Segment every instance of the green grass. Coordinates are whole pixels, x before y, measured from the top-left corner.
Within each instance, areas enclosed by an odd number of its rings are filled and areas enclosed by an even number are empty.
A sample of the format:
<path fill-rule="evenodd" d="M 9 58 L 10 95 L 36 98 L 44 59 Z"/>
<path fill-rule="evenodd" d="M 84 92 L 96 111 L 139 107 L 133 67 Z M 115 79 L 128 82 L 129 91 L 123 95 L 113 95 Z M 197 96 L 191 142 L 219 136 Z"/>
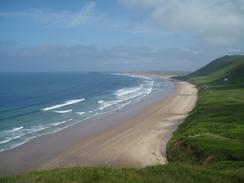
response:
<path fill-rule="evenodd" d="M 171 162 L 181 162 L 197 166 L 204 166 L 208 167 L 215 163 L 227 162 L 235 163 L 244 161 L 244 56 L 226 56 L 221 59 L 217 59 L 203 68 L 188 76 L 179 78 L 177 79 L 186 79 L 190 82 L 195 84 L 198 88 L 198 100 L 195 107 L 183 124 L 179 126 L 178 130 L 174 134 L 172 140 L 167 144 L 168 158 Z M 228 78 L 230 82 L 223 82 L 223 78 Z M 210 73 L 212 74 L 201 76 L 205 73 Z M 214 65 L 214 69 L 210 67 Z M 223 163 L 223 167 L 227 163 Z"/>
<path fill-rule="evenodd" d="M 92 167 L 80 168 L 76 167 L 72 168 L 55 169 L 51 170 L 38 172 L 34 172 L 23 175 L 11 177 L 0 178 L 0 182 L 14 182 L 18 183 L 33 182 L 43 182 L 47 183 L 64 182 L 79 182 L 83 183 L 104 182 L 118 183 L 122 182 L 141 183 L 155 182 L 176 183 L 187 182 L 187 183 L 191 182 L 206 183 L 206 182 L 213 183 L 234 182 L 236 183 L 244 181 L 244 174 L 238 174 L 234 172 L 223 170 L 219 171 L 213 169 L 209 170 L 181 164 L 177 163 L 173 163 L 171 164 L 154 166 L 150 166 L 145 168 L 137 169 L 139 168 L 119 168 L 119 169 L 107 167 Z"/>
<path fill-rule="evenodd" d="M 97 167 L 80 167 L 56 169 L 44 171 L 28 173 L 24 175 L 0 178 L 0 182 L 15 182 L 19 183 L 32 182 L 88 182 L 129 182 L 133 183 L 144 182 L 168 182 L 172 183 L 189 182 L 211 182 L 215 183 L 234 182 L 232 183 L 244 182 L 244 56 L 226 56 L 212 62 L 206 66 L 187 76 L 178 77 L 178 79 L 186 80 L 196 85 L 198 89 L 198 100 L 196 106 L 184 122 L 174 133 L 172 139 L 168 142 L 167 147 L 168 159 L 170 163 L 166 165 L 151 166 L 143 168 L 115 168 L 99 166 Z M 230 82 L 223 82 L 223 78 L 228 78 Z"/>
<path fill-rule="evenodd" d="M 188 75 L 183 79 L 186 79 L 198 77 L 205 76 L 212 74 L 221 70 L 228 67 L 230 65 L 234 63 L 238 60 L 242 58 L 244 56 L 239 55 L 229 56 L 227 55 L 221 58 L 215 59 L 215 60 L 211 62 L 207 65 Z"/>

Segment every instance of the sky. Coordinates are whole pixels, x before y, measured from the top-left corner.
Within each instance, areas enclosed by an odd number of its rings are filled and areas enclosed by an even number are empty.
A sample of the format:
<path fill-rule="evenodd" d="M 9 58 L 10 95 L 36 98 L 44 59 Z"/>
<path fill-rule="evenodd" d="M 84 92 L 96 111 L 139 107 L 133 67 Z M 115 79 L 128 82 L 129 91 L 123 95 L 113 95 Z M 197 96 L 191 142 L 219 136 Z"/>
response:
<path fill-rule="evenodd" d="M 119 0 L 27 0 L 0 0 L 0 72 L 12 72 L 87 71 L 110 71 L 114 72 L 133 71 L 194 71 L 204 66 L 215 59 L 227 55 L 244 55 L 244 0 Z"/>

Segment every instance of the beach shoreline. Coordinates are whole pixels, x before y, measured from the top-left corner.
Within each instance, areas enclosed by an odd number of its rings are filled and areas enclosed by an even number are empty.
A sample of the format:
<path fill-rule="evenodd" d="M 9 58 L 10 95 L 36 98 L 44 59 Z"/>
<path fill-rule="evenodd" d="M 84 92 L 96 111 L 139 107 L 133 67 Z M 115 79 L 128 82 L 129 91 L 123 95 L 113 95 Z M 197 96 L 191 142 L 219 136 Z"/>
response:
<path fill-rule="evenodd" d="M 171 95 L 162 97 L 160 101 L 154 95 L 154 101 L 144 100 L 144 104 L 137 104 L 126 111 L 118 111 L 90 123 L 80 124 L 83 126 L 75 125 L 52 135 L 48 135 L 36 139 L 30 142 L 11 150 L 5 151 L 0 154 L 0 175 L 5 176 L 23 173 L 35 170 L 39 170 L 50 169 L 59 167 L 88 166 L 100 165 L 120 167 L 126 166 L 135 167 L 144 167 L 148 165 L 164 164 L 167 163 L 166 156 L 166 147 L 167 141 L 171 138 L 172 132 L 176 130 L 179 124 L 182 123 L 194 106 L 197 98 L 197 89 L 192 85 L 184 81 L 171 80 L 174 84 L 175 90 Z M 153 77 L 162 77 L 157 75 L 150 75 Z"/>

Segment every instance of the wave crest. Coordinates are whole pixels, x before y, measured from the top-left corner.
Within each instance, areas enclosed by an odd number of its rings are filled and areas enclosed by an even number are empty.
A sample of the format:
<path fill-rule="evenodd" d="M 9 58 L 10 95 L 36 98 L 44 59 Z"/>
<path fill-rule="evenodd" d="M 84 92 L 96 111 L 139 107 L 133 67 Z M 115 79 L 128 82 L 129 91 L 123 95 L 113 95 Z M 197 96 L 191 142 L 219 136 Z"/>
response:
<path fill-rule="evenodd" d="M 60 113 L 67 113 L 72 111 L 72 109 L 68 110 L 60 111 L 55 111 L 53 112 Z"/>
<path fill-rule="evenodd" d="M 15 128 L 14 127 L 13 131 L 17 131 L 24 128 L 23 127 L 22 125 L 21 127 Z"/>
<path fill-rule="evenodd" d="M 117 97 L 123 96 L 124 95 L 136 92 L 142 89 L 143 88 L 143 84 L 139 84 L 141 85 L 138 87 L 134 87 L 121 89 L 116 91 L 115 94 Z"/>
<path fill-rule="evenodd" d="M 65 102 L 66 103 L 56 105 L 42 109 L 40 110 L 45 111 L 50 110 L 58 108 L 69 105 L 80 102 L 85 100 L 85 98 L 81 98 L 83 99 L 79 99 L 69 100 Z"/>

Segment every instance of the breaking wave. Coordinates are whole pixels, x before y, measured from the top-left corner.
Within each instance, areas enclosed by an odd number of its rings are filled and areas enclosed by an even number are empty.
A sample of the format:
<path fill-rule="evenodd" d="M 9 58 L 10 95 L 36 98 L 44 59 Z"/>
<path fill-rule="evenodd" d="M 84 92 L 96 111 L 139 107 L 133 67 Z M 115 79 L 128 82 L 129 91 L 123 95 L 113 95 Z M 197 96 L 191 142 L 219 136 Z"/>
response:
<path fill-rule="evenodd" d="M 72 109 L 68 110 L 60 111 L 55 111 L 53 112 L 60 113 L 67 113 L 72 111 Z"/>
<path fill-rule="evenodd" d="M 69 100 L 65 102 L 66 103 L 56 105 L 42 109 L 40 110 L 45 111 L 50 110 L 58 108 L 69 105 L 80 102 L 85 100 L 85 98 L 81 98 L 83 99 L 79 99 Z"/>

